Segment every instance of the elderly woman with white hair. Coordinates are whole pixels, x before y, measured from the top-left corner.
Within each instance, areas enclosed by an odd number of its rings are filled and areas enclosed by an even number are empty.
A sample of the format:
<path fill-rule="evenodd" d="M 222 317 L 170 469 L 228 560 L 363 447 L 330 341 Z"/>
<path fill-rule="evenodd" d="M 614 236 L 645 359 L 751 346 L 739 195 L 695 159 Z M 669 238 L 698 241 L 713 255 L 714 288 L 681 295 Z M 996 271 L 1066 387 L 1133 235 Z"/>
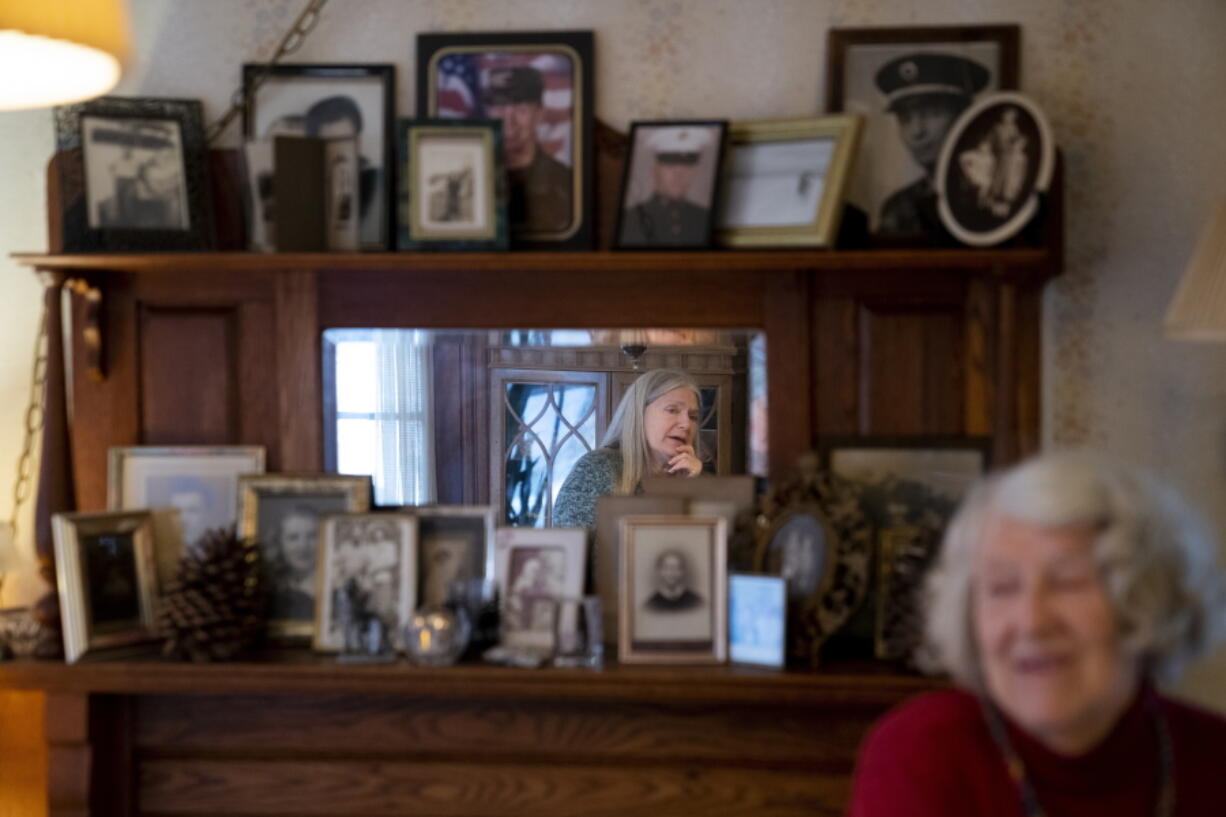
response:
<path fill-rule="evenodd" d="M 931 668 L 948 671 L 958 686 L 905 704 L 876 725 L 862 746 L 850 811 L 851 817 L 908 817 L 1076 815 L 1122 817 L 1226 815 L 1226 719 L 1167 697 L 1153 685 L 1174 680 L 1189 661 L 1208 651 L 1223 634 L 1226 588 L 1209 532 L 1173 492 L 1136 471 L 1089 453 L 1065 452 L 1038 457 L 983 482 L 972 491 L 948 528 L 940 556 L 927 584 L 926 659 Z"/>

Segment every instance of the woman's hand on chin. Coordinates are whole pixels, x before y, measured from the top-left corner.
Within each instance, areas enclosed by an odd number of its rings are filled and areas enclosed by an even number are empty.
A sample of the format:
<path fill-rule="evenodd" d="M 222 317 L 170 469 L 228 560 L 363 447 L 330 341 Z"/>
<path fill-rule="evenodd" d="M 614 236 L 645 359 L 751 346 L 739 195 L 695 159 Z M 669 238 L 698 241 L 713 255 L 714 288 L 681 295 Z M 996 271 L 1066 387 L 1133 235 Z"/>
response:
<path fill-rule="evenodd" d="M 665 469 L 668 474 L 690 477 L 698 477 L 702 472 L 702 463 L 697 457 L 692 445 L 680 445 L 676 452 L 668 461 Z"/>

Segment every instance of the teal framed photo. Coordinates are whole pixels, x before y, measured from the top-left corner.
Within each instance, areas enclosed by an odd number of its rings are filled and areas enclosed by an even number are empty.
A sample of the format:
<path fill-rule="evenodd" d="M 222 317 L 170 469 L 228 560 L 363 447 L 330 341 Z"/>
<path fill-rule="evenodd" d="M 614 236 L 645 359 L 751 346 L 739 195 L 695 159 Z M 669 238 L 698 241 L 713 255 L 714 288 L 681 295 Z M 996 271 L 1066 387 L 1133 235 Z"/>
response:
<path fill-rule="evenodd" d="M 401 250 L 505 250 L 509 247 L 502 143 L 502 126 L 500 121 L 418 120 L 401 120 L 399 125 L 400 171 L 401 184 L 397 247 Z"/>

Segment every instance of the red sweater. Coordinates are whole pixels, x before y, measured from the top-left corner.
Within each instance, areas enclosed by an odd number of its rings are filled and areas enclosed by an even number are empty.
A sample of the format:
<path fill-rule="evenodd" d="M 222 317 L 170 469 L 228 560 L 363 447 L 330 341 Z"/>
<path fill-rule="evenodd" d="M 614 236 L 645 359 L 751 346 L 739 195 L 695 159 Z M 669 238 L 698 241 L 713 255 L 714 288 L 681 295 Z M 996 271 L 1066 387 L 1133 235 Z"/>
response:
<path fill-rule="evenodd" d="M 1103 743 L 1083 756 L 1070 758 L 1055 754 L 1008 723 L 1011 743 L 1025 765 L 1027 774 L 1048 817 L 1152 817 L 1158 784 L 1158 744 L 1147 706 L 1158 706 L 1165 717 L 1173 744 L 1176 817 L 1221 817 L 1226 814 L 1226 719 L 1147 691 L 1132 705 Z M 849 817 L 1024 817 L 1019 794 L 989 733 L 976 699 L 964 691 L 949 691 L 927 695 L 898 707 L 874 726 L 861 749 Z"/>

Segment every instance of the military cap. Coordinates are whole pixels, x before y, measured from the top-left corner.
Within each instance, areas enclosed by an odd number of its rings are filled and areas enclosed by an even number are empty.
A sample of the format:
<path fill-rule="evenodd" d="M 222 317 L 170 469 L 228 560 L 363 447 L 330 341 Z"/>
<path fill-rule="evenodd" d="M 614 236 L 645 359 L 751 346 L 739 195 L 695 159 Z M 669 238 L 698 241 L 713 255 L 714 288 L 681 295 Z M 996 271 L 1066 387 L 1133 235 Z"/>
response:
<path fill-rule="evenodd" d="M 648 136 L 647 144 L 655 152 L 657 161 L 666 164 L 694 164 L 698 162 L 701 152 L 711 141 L 711 133 L 707 128 L 678 126 L 657 128 Z"/>
<path fill-rule="evenodd" d="M 901 100 L 918 95 L 933 94 L 972 97 L 985 87 L 989 78 L 988 70 L 979 63 L 967 58 L 951 54 L 929 53 L 915 53 L 898 57 L 888 62 L 878 70 L 875 80 L 879 88 L 888 98 L 887 110 L 893 111 Z"/>
<path fill-rule="evenodd" d="M 544 87 L 541 72 L 529 66 L 503 66 L 490 69 L 484 92 L 484 102 L 488 105 L 502 105 L 524 103 L 541 104 Z"/>

